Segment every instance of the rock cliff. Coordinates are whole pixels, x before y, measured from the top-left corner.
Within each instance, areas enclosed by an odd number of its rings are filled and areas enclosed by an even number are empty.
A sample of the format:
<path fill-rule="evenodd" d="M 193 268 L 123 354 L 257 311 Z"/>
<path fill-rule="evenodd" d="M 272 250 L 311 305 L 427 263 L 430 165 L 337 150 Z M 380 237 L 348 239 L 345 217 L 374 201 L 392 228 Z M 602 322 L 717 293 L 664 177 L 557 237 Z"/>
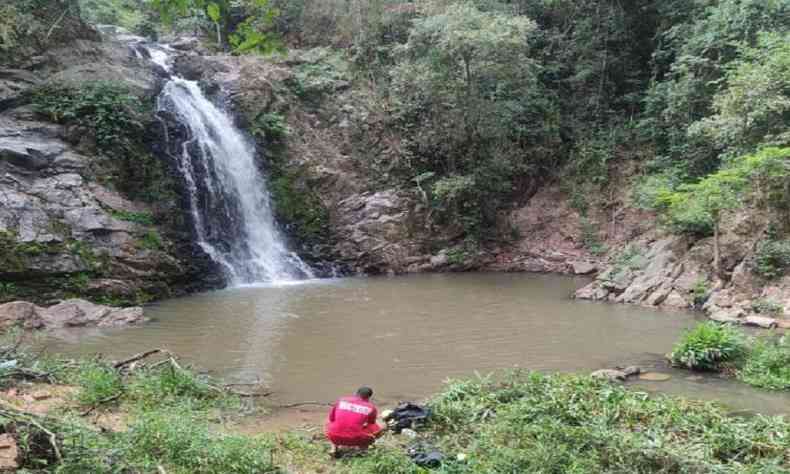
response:
<path fill-rule="evenodd" d="M 142 303 L 149 299 L 217 285 L 217 269 L 190 240 L 187 214 L 183 212 L 179 198 L 180 186 L 164 154 L 155 153 L 160 128 L 153 114 L 143 117 L 145 127 L 139 138 L 139 150 L 132 160 L 122 160 L 97 146 L 97 138 L 87 127 L 45 116 L 34 105 L 37 96 L 50 87 L 76 87 L 106 81 L 123 85 L 141 103 L 153 103 L 160 82 L 154 70 L 123 43 L 103 39 L 85 24 L 70 36 L 63 36 L 60 42 L 16 64 L 0 67 L 0 302 L 20 297 L 45 304 L 76 295 L 112 304 Z M 148 198 L 139 190 L 164 189 L 157 199 Z"/>

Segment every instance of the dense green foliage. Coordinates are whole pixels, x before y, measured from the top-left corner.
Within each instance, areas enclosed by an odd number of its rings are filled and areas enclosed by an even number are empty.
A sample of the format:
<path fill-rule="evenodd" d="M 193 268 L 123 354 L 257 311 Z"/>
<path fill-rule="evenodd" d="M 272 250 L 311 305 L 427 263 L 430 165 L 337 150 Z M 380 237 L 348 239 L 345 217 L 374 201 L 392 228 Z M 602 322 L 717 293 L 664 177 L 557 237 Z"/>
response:
<path fill-rule="evenodd" d="M 690 331 L 685 332 L 674 348 L 669 357 L 674 365 L 694 370 L 717 371 L 723 370 L 735 375 L 744 382 L 757 387 L 775 390 L 790 390 L 790 338 L 785 336 L 777 338 L 772 335 L 748 337 L 739 330 L 729 325 L 723 325 L 713 322 L 707 322 L 698 325 Z M 753 307 L 757 313 L 770 314 L 783 310 L 782 306 L 768 300 L 756 300 Z"/>
<path fill-rule="evenodd" d="M 790 390 L 790 338 L 784 336 L 778 339 L 770 338 L 759 338 L 750 349 L 750 353 L 738 374 L 739 379 L 751 385 L 772 390 Z"/>
<path fill-rule="evenodd" d="M 727 416 L 724 411 L 710 405 L 648 395 L 585 377 L 516 373 L 499 380 L 491 378 L 453 382 L 430 402 L 437 416 L 433 431 L 451 459 L 438 472 L 452 473 L 533 472 L 561 473 L 614 472 L 777 472 L 787 465 L 788 442 L 784 434 L 789 428 L 785 420 L 761 417 L 745 420 Z M 468 455 L 465 461 L 452 460 L 458 452 Z"/>
<path fill-rule="evenodd" d="M 674 365 L 696 370 L 719 370 L 737 363 L 746 353 L 746 340 L 738 330 L 728 325 L 723 325 L 713 322 L 707 322 L 698 325 L 691 330 L 685 332 L 670 354 L 670 359 Z"/>

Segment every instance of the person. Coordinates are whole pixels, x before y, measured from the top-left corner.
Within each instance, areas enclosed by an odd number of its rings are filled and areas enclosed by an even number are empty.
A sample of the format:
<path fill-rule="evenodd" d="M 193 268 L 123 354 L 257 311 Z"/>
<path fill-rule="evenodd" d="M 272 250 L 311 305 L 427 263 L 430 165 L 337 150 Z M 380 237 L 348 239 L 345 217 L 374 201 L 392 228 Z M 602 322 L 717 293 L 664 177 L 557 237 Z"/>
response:
<path fill-rule="evenodd" d="M 337 400 L 330 410 L 326 427 L 326 435 L 332 444 L 332 455 L 337 457 L 340 447 L 352 447 L 367 449 L 385 431 L 376 423 L 378 412 L 377 407 L 370 402 L 373 392 L 370 387 L 362 387 L 357 390 L 356 395 L 343 397 Z"/>

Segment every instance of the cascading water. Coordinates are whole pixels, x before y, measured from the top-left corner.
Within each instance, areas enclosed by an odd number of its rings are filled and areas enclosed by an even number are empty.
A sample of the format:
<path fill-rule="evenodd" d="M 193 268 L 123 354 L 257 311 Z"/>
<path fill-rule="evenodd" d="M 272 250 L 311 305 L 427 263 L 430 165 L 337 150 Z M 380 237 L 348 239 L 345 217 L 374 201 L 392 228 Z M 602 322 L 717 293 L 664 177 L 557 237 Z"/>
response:
<path fill-rule="evenodd" d="M 230 284 L 234 285 L 299 279 L 313 277 L 311 270 L 295 253 L 289 251 L 276 225 L 266 187 L 267 182 L 256 167 L 254 146 L 234 125 L 230 116 L 207 99 L 196 82 L 177 77 L 171 77 L 158 97 L 158 109 L 172 114 L 186 128 L 187 136 L 181 147 L 178 165 L 186 183 L 195 234 L 199 244 L 209 256 L 224 267 Z M 151 60 L 169 73 L 168 55 L 162 48 L 147 48 Z"/>

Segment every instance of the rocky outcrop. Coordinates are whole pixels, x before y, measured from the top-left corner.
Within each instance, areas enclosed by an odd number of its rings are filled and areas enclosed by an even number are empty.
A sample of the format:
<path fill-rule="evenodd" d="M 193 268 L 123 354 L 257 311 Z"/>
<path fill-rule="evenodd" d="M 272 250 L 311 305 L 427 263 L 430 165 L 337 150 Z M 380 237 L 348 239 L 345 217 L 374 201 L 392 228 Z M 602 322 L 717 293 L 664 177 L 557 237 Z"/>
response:
<path fill-rule="evenodd" d="M 77 295 L 125 304 L 217 285 L 219 271 L 198 246 L 191 242 L 188 214 L 177 200 L 144 202 L 130 199 L 123 191 L 152 183 L 119 182 L 117 177 L 123 164 L 97 148 L 95 138 L 82 126 L 56 124 L 36 113 L 30 103 L 31 91 L 45 84 L 80 86 L 89 81 L 109 81 L 125 85 L 144 102 L 153 102 L 160 81 L 154 68 L 123 43 L 81 33 L 80 38 L 65 44 L 54 44 L 39 55 L 35 65 L 20 65 L 18 69 L 0 69 L 0 246 L 0 302 L 21 298 L 47 303 Z M 160 175 L 173 174 L 161 184 L 179 193 L 178 179 L 166 154 L 153 152 L 150 164 L 134 163 L 138 167 L 156 167 Z M 151 115 L 152 126 L 139 138 L 140 154 L 150 145 L 153 151 L 160 128 L 154 126 L 155 118 Z"/>
<path fill-rule="evenodd" d="M 721 272 L 718 276 L 713 267 L 713 243 L 711 238 L 696 240 L 684 237 L 661 235 L 658 230 L 653 230 L 621 248 L 604 271 L 591 283 L 576 292 L 576 298 L 635 304 L 652 307 L 701 309 L 713 320 L 725 323 L 740 324 L 765 328 L 790 327 L 790 277 L 769 282 L 756 275 L 754 268 L 756 244 L 764 237 L 768 219 L 762 213 L 752 209 L 734 213 L 723 221 Z M 761 304 L 770 308 L 772 314 L 760 314 Z"/>
<path fill-rule="evenodd" d="M 6 330 L 11 327 L 16 326 L 26 329 L 47 329 L 77 327 L 108 327 L 121 326 L 139 323 L 145 321 L 142 307 L 116 308 L 102 305 L 98 305 L 82 299 L 70 299 L 46 308 L 25 301 L 17 301 L 0 305 L 0 330 Z"/>

